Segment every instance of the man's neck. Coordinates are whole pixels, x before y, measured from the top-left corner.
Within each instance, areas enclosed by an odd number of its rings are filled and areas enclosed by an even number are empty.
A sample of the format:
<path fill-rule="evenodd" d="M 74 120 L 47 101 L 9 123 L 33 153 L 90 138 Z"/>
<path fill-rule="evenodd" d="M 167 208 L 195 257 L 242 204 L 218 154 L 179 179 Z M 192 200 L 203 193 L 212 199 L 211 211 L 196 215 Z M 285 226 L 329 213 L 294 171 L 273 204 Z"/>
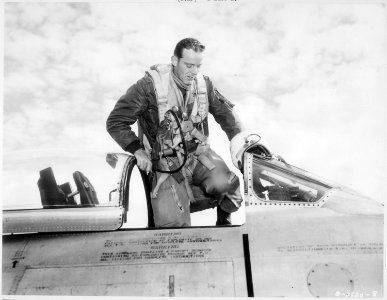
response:
<path fill-rule="evenodd" d="M 175 69 L 176 68 L 172 67 L 172 76 L 175 82 L 178 87 L 183 93 L 184 94 L 191 88 L 191 84 L 185 84 L 178 76 L 175 71 Z"/>

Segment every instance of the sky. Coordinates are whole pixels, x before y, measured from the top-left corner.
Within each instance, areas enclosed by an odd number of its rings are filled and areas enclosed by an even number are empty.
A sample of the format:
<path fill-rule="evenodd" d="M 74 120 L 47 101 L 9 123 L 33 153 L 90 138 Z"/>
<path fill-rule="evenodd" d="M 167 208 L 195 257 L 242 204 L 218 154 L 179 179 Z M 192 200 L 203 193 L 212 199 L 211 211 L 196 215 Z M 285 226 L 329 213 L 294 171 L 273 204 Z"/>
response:
<path fill-rule="evenodd" d="M 7 167 L 7 155 L 12 153 L 27 156 L 29 151 L 67 149 L 106 152 L 123 152 L 105 130 L 106 118 L 121 95 L 142 76 L 151 65 L 158 63 L 169 63 L 176 42 L 186 37 L 195 37 L 207 46 L 202 71 L 212 79 L 220 92 L 232 101 L 246 128 L 261 134 L 269 143 L 272 151 L 281 155 L 290 163 L 335 182 L 341 183 L 382 202 L 385 198 L 385 116 L 386 10 L 382 3 L 287 2 L 264 3 L 244 0 L 234 2 L 199 1 L 195 3 L 180 3 L 176 1 L 139 3 L 5 3 L 4 19 L 3 165 Z M 231 165 L 227 137 L 212 119 L 210 125 L 211 146 Z"/>

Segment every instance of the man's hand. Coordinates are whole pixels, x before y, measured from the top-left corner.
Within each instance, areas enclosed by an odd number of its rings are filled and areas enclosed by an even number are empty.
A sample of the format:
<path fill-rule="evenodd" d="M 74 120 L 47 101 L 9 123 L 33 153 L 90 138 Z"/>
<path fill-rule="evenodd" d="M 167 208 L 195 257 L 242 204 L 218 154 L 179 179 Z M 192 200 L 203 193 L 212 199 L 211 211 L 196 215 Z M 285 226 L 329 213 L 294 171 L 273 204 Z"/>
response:
<path fill-rule="evenodd" d="M 144 149 L 138 149 L 134 154 L 135 157 L 137 161 L 137 165 L 140 169 L 144 171 L 149 172 L 152 170 L 152 163 Z"/>

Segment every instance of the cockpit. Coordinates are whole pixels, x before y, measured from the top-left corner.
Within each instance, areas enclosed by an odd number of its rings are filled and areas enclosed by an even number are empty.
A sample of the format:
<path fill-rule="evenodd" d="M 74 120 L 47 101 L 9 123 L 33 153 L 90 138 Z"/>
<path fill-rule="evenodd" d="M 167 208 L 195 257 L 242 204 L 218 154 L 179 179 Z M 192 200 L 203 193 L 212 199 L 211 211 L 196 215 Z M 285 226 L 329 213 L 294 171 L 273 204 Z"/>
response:
<path fill-rule="evenodd" d="M 55 152 L 48 151 L 36 153 L 13 153 L 4 155 L 3 176 L 3 233 L 59 231 L 115 230 L 125 225 L 131 228 L 143 228 L 147 226 L 147 205 L 145 199 L 145 193 L 140 175 L 132 176 L 130 193 L 128 180 L 129 160 L 130 156 L 126 154 L 103 154 L 92 152 Z M 128 216 L 129 204 L 129 197 L 140 200 L 130 202 L 130 216 Z"/>
<path fill-rule="evenodd" d="M 74 231 L 95 229 L 104 230 L 118 229 L 123 226 L 127 228 L 139 228 L 152 227 L 152 209 L 149 197 L 150 192 L 145 173 L 138 171 L 133 157 L 126 154 L 111 153 L 102 155 L 93 153 L 80 154 L 68 153 L 61 156 L 45 155 L 37 156 L 33 159 L 22 159 L 16 156 L 4 160 L 3 217 L 11 223 L 5 223 L 4 229 L 14 232 L 55 231 Z M 287 205 L 320 206 L 321 201 L 332 187 L 327 184 L 312 177 L 305 171 L 289 165 L 282 159 L 267 156 L 255 151 L 247 151 L 244 160 L 243 177 L 245 189 L 245 205 Z M 203 213 L 199 210 L 209 210 L 210 206 L 203 208 L 191 206 L 191 212 L 200 211 L 190 216 Z M 28 221 L 35 220 L 32 227 Z"/>
<path fill-rule="evenodd" d="M 48 151 L 40 153 L 29 153 L 26 159 L 22 153 L 13 153 L 4 156 L 3 175 L 3 209 L 7 210 L 73 208 L 119 206 L 119 188 L 123 171 L 128 155 L 124 154 L 115 154 L 114 167 L 110 166 L 106 154 L 72 152 L 70 151 L 53 153 Z"/>

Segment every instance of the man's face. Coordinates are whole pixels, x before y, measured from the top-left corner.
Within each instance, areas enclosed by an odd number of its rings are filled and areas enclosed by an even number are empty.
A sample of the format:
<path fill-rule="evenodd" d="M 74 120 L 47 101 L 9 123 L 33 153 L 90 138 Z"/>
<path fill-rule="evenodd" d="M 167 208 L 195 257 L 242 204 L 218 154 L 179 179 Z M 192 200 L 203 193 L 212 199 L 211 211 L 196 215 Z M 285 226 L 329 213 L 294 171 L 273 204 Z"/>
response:
<path fill-rule="evenodd" d="M 174 72 L 180 80 L 182 80 L 184 84 L 191 84 L 196 77 L 200 69 L 202 63 L 203 57 L 203 52 L 196 52 L 192 49 L 183 49 L 182 56 L 180 59 L 175 56 L 172 57 L 172 64 L 174 67 Z"/>

